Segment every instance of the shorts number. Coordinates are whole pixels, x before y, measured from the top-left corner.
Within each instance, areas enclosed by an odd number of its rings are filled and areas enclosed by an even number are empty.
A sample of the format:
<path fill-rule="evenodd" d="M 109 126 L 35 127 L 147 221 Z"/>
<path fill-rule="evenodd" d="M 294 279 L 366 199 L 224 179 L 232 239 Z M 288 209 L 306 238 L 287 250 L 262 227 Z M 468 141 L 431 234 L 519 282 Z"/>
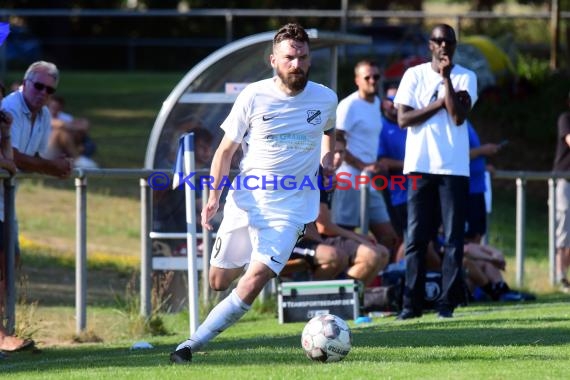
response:
<path fill-rule="evenodd" d="M 220 252 L 222 243 L 221 241 L 221 237 L 217 237 L 214 243 L 214 253 L 213 257 L 215 258 Z"/>

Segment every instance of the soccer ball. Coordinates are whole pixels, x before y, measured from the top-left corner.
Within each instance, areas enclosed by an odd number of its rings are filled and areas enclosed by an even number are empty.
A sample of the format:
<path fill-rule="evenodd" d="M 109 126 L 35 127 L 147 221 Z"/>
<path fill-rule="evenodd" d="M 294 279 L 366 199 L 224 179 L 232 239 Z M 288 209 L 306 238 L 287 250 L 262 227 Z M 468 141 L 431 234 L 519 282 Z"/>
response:
<path fill-rule="evenodd" d="M 346 322 L 337 316 L 330 314 L 325 314 L 314 317 L 310 320 L 303 329 L 301 340 L 302 346 L 308 358 L 315 361 L 326 362 L 334 362 L 342 360 L 349 352 L 351 348 L 352 338 L 351 332 Z"/>

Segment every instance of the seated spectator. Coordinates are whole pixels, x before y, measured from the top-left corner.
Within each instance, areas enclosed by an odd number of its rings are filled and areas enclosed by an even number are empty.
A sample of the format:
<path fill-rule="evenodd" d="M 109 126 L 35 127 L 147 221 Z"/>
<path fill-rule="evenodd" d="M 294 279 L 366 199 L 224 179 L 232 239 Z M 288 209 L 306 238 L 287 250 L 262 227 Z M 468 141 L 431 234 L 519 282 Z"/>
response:
<path fill-rule="evenodd" d="M 464 259 L 463 264 L 467 275 L 466 280 L 473 300 L 513 301 L 526 300 L 535 300 L 535 295 L 512 290 L 510 288 L 504 280 L 501 271 L 505 271 L 506 265 L 504 257 L 499 250 L 491 246 L 472 243 L 467 243 L 464 247 Z"/>
<path fill-rule="evenodd" d="M 397 87 L 389 87 L 386 91 L 385 95 L 381 102 L 381 118 L 383 126 L 379 138 L 378 157 L 378 161 L 382 167 L 386 168 L 389 174 L 387 187 L 389 195 L 386 199 L 386 204 L 390 217 L 391 222 L 399 239 L 397 248 L 391 261 L 396 261 L 396 258 L 404 255 L 404 237 L 407 226 L 407 182 L 403 187 L 392 184 L 391 175 L 403 175 L 403 167 L 405 152 L 405 145 L 407 134 L 407 129 L 398 127 L 397 118 L 397 110 L 394 105 L 393 101 L 397 91 Z"/>
<path fill-rule="evenodd" d="M 535 295 L 513 290 L 507 284 L 501 272 L 506 269 L 506 261 L 501 251 L 494 247 L 470 242 L 466 240 L 464 247 L 464 252 L 463 265 L 465 273 L 465 280 L 469 293 L 471 299 L 477 301 L 487 300 L 496 301 L 514 301 L 535 300 Z M 434 256 L 430 255 L 431 269 L 437 271 L 441 264 L 441 255 Z"/>
<path fill-rule="evenodd" d="M 373 236 L 363 235 L 340 226 L 332 222 L 331 205 L 332 191 L 321 190 L 321 196 L 319 214 L 315 223 L 318 234 L 306 235 L 295 248 L 306 249 L 310 252 L 314 250 L 314 255 L 305 255 L 304 259 L 309 261 L 309 267 L 320 271 L 315 276 L 331 275 L 330 278 L 344 270 L 347 276 L 361 281 L 366 285 L 370 284 L 378 274 L 380 270 L 386 266 L 389 258 L 389 253 L 386 247 L 377 243 Z M 342 135 L 337 135 L 334 160 L 335 169 L 339 167 L 344 157 L 346 143 Z M 293 259 L 299 258 L 294 249 Z M 288 270 L 290 263 L 284 269 Z M 336 250 L 333 254 L 332 249 Z"/>
<path fill-rule="evenodd" d="M 339 276 L 345 267 L 343 260 L 342 255 L 338 253 L 336 247 L 322 243 L 323 239 L 318 233 L 315 224 L 309 224 L 306 229 L 305 235 L 298 243 L 295 247 L 284 269 L 280 274 L 281 277 L 294 277 L 298 273 L 308 273 L 308 280 L 328 280 L 333 279 Z"/>
<path fill-rule="evenodd" d="M 207 129 L 202 120 L 194 115 L 186 115 L 177 117 L 172 121 L 168 123 L 164 129 L 158 144 L 156 153 L 155 168 L 160 169 L 172 169 L 175 162 L 176 161 L 179 138 L 183 135 L 190 132 L 194 132 Z M 213 143 L 213 135 L 211 139 Z"/>
<path fill-rule="evenodd" d="M 97 168 L 98 166 L 92 158 L 95 151 L 95 145 L 88 133 L 89 129 L 89 123 L 87 119 L 83 118 L 76 118 L 69 114 L 64 112 L 65 101 L 62 96 L 53 95 L 48 102 L 48 106 L 51 116 L 51 124 L 52 130 L 48 146 L 49 154 L 53 157 L 66 157 L 74 159 L 74 166 L 78 168 Z"/>
<path fill-rule="evenodd" d="M 469 196 L 466 213 L 466 223 L 465 240 L 471 242 L 480 244 L 487 231 L 487 213 L 485 197 L 485 192 L 488 191 L 485 177 L 487 169 L 486 159 L 498 153 L 501 149 L 501 145 L 491 143 L 481 144 L 479 137 L 471 122 L 467 120 L 469 138 L 470 156 L 470 171 Z"/>

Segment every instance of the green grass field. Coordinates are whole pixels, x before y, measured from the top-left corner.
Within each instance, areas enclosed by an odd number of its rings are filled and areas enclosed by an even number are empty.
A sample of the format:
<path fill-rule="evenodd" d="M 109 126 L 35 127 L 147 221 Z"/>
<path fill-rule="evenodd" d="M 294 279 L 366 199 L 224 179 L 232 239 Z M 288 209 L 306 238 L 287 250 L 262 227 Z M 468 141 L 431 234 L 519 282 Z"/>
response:
<path fill-rule="evenodd" d="M 83 336 L 75 337 L 74 291 L 75 195 L 72 181 L 42 180 L 23 180 L 18 192 L 17 207 L 23 252 L 23 269 L 18 287 L 17 329 L 24 335 L 32 336 L 43 350 L 42 354 L 18 353 L 0 360 L 1 379 L 152 378 L 281 378 L 294 379 L 317 378 L 347 379 L 360 378 L 489 378 L 506 379 L 565 378 L 570 351 L 570 297 L 556 293 L 548 282 L 546 202 L 543 190 L 529 194 L 527 209 L 525 288 L 538 293 L 538 301 L 524 304 L 481 304 L 459 309 L 455 320 L 439 321 L 431 314 L 416 322 L 396 323 L 392 317 L 375 319 L 371 325 L 353 326 L 354 348 L 344 362 L 324 365 L 313 363 L 304 357 L 300 347 L 301 323 L 281 325 L 277 323 L 274 306 L 265 313 L 254 312 L 214 341 L 189 367 L 173 367 L 167 364 L 167 353 L 188 334 L 187 313 L 157 314 L 169 335 L 152 336 L 141 324 L 138 314 L 136 282 L 140 250 L 140 213 L 138 181 L 106 180 L 89 180 L 88 209 L 88 251 L 89 269 L 87 330 Z M 95 159 L 104 167 L 142 167 L 148 137 L 160 105 L 183 74 L 126 73 L 64 73 L 59 91 L 67 98 L 69 113 L 90 118 L 99 151 Z M 503 184 L 496 189 L 490 242 L 502 249 L 507 257 L 506 280 L 514 284 L 515 203 L 513 185 Z M 156 349 L 130 352 L 129 347 L 137 340 L 150 341 Z M 76 343 L 80 341 L 93 341 L 92 337 L 101 338 L 101 343 Z"/>
<path fill-rule="evenodd" d="M 192 364 L 172 366 L 168 362 L 168 353 L 187 335 L 188 325 L 185 313 L 164 316 L 165 324 L 175 334 L 168 336 L 134 338 L 121 329 L 122 315 L 109 316 L 109 312 L 93 307 L 89 315 L 107 319 L 107 329 L 117 330 L 114 340 L 96 344 L 66 345 L 44 349 L 42 354 L 22 353 L 14 354 L 0 362 L 0 372 L 3 379 L 171 379 L 180 378 L 203 379 L 412 379 L 566 379 L 570 354 L 570 305 L 568 296 L 550 296 L 538 302 L 522 304 L 487 304 L 458 309 L 454 320 L 437 320 L 434 314 L 429 314 L 416 321 L 396 322 L 393 318 L 377 318 L 370 324 L 356 326 L 350 322 L 353 335 L 353 348 L 345 360 L 339 363 L 324 364 L 311 361 L 305 357 L 300 345 L 300 334 L 304 324 L 298 323 L 279 325 L 274 315 L 252 312 L 236 325 L 217 338 L 202 352 L 195 354 Z M 153 349 L 132 351 L 128 348 L 139 339 L 151 342 Z M 61 323 L 71 323 L 71 309 L 51 310 L 58 315 Z"/>

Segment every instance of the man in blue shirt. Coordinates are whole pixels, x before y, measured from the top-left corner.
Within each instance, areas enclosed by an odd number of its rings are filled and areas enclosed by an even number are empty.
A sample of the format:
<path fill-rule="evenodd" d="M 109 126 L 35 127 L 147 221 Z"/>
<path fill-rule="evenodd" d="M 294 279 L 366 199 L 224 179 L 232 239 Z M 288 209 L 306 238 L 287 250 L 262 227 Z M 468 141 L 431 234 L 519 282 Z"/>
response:
<path fill-rule="evenodd" d="M 486 233 L 487 226 L 486 219 L 487 217 L 486 212 L 485 193 L 487 190 L 485 178 L 486 166 L 486 158 L 495 154 L 500 150 L 500 144 L 489 143 L 481 145 L 479 137 L 471 122 L 467 120 L 470 153 L 469 154 L 470 158 L 469 197 L 466 213 L 466 223 L 465 238 L 466 242 L 481 243 L 482 236 Z"/>
<path fill-rule="evenodd" d="M 407 223 L 407 189 L 398 184 L 394 184 L 390 177 L 393 175 L 403 175 L 403 165 L 405 153 L 405 145 L 407 133 L 407 129 L 400 128 L 397 123 L 397 110 L 394 106 L 393 101 L 397 88 L 387 88 L 386 95 L 381 104 L 382 110 L 382 114 L 381 118 L 383 126 L 379 139 L 378 158 L 383 166 L 387 169 L 389 174 L 387 188 L 390 194 L 390 202 L 391 220 L 395 230 L 401 240 L 403 240 Z"/>

